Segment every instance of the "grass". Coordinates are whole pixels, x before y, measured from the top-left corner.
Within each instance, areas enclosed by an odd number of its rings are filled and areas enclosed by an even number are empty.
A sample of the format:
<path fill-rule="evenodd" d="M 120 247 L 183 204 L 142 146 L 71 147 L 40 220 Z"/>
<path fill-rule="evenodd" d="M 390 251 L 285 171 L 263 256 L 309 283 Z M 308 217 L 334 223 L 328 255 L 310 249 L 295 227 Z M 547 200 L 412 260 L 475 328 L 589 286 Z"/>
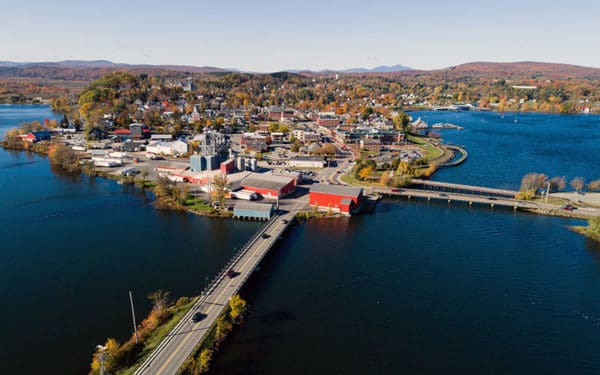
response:
<path fill-rule="evenodd" d="M 173 309 L 176 309 L 171 319 L 154 330 L 144 341 L 144 347 L 140 353 L 140 355 L 135 365 L 117 372 L 118 375 L 132 375 L 135 371 L 152 352 L 162 341 L 175 326 L 193 306 L 197 300 L 197 298 L 193 298 L 188 303 Z"/>
<path fill-rule="evenodd" d="M 355 178 L 353 174 L 345 174 L 340 177 L 342 181 L 350 185 L 368 186 L 372 186 L 369 182 L 365 181 L 361 181 Z"/>
<path fill-rule="evenodd" d="M 593 232 L 589 230 L 590 229 L 586 226 L 572 226 L 568 227 L 575 232 L 583 235 L 588 238 L 589 238 L 598 242 L 600 242 L 600 235 Z"/>
<path fill-rule="evenodd" d="M 204 202 L 205 201 L 192 198 L 187 198 L 185 204 L 184 204 L 186 208 L 201 212 L 209 212 L 214 209 L 208 204 L 202 202 Z"/>
<path fill-rule="evenodd" d="M 444 155 L 444 151 L 441 147 L 434 146 L 428 143 L 424 143 L 426 144 L 419 145 L 419 146 L 423 151 L 425 155 L 424 156 L 430 161 L 437 159 Z"/>

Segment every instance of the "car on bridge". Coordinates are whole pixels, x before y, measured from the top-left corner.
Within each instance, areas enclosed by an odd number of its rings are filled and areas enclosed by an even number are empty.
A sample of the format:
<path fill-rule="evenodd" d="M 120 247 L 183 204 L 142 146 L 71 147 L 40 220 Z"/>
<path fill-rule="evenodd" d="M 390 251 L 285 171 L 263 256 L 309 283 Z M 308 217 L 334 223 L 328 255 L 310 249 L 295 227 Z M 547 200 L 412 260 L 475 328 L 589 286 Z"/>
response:
<path fill-rule="evenodd" d="M 264 239 L 268 238 L 271 236 L 269 235 L 270 234 L 264 233 L 260 236 Z"/>
<path fill-rule="evenodd" d="M 230 279 L 235 277 L 239 274 L 233 269 L 229 269 L 226 274 L 229 279 L 230 277 Z"/>
<path fill-rule="evenodd" d="M 196 323 L 202 320 L 207 316 L 198 310 L 191 318 L 192 322 Z"/>

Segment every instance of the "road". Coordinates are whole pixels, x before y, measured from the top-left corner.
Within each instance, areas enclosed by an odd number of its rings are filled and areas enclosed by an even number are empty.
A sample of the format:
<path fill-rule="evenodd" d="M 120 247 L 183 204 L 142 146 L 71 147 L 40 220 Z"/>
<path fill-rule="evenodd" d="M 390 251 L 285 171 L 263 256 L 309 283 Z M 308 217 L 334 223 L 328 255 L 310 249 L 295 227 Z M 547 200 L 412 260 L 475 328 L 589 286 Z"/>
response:
<path fill-rule="evenodd" d="M 147 374 L 157 375 L 176 374 L 183 363 L 192 353 L 194 349 L 207 333 L 228 303 L 229 299 L 238 292 L 266 254 L 295 218 L 295 214 L 306 205 L 304 197 L 286 201 L 284 206 L 286 210 L 277 215 L 261 229 L 251 240 L 249 246 L 240 251 L 231 265 L 227 266 L 220 275 L 212 288 L 201 298 L 135 373 L 136 375 Z M 191 317 L 197 310 L 206 315 L 204 319 L 197 323 L 191 322 Z M 228 278 L 225 273 L 228 268 L 233 268 L 237 272 L 237 276 L 233 278 Z M 263 234 L 270 236 L 263 239 Z"/>

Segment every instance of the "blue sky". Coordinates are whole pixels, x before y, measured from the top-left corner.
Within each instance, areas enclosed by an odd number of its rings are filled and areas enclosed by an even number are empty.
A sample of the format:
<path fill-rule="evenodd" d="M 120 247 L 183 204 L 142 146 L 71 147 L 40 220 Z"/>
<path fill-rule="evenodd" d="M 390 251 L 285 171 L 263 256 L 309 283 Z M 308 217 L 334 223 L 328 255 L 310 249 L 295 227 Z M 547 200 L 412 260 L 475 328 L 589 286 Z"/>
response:
<path fill-rule="evenodd" d="M 50 1 L 12 1 L 3 5 L 0 26 L 0 60 L 21 61 L 53 61 L 71 59 L 107 59 L 115 62 L 229 67 L 255 71 L 273 71 L 296 68 L 317 69 L 331 68 L 335 69 L 401 64 L 420 69 L 435 69 L 473 61 L 522 61 L 527 60 L 568 63 L 589 66 L 600 67 L 600 50 L 594 44 L 600 39 L 599 2 L 589 1 L 560 2 L 516 1 L 442 1 L 322 0 L 286 1 L 258 0 L 252 1 L 216 0 L 210 1 L 156 0 Z"/>

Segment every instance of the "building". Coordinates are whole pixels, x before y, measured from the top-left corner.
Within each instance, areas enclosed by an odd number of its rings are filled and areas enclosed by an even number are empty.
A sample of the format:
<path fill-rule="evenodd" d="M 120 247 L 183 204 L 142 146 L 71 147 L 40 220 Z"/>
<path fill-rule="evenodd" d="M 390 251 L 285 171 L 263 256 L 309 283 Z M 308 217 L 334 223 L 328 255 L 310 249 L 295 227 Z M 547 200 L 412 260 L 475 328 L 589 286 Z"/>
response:
<path fill-rule="evenodd" d="M 378 151 L 382 150 L 381 149 L 382 144 L 380 140 L 381 139 L 370 139 L 366 138 L 360 140 L 360 146 L 361 150 Z"/>
<path fill-rule="evenodd" d="M 31 132 L 26 135 L 26 136 L 20 138 L 28 142 L 34 143 L 47 140 L 51 140 L 51 133 L 47 131 L 38 131 L 36 132 Z"/>
<path fill-rule="evenodd" d="M 318 142 L 322 141 L 321 140 L 321 135 L 317 133 L 308 131 L 300 130 L 294 130 L 293 132 L 293 136 L 303 143 Z"/>
<path fill-rule="evenodd" d="M 146 146 L 146 151 L 152 153 L 159 155 L 185 155 L 188 151 L 188 143 L 178 140 L 172 142 L 158 141 L 152 142 Z"/>
<path fill-rule="evenodd" d="M 223 174 L 228 174 L 236 170 L 236 160 L 232 158 L 220 163 L 220 169 Z"/>
<path fill-rule="evenodd" d="M 137 139 L 143 139 L 150 138 L 150 130 L 145 124 L 137 123 L 133 123 L 129 125 L 129 130 L 132 138 Z"/>
<path fill-rule="evenodd" d="M 284 109 L 280 107 L 276 106 L 272 106 L 266 109 L 266 113 L 269 119 L 270 120 L 277 121 L 281 121 L 285 119 L 290 119 L 294 117 L 294 110 L 292 109 Z"/>
<path fill-rule="evenodd" d="M 260 203 L 245 201 L 239 201 L 235 203 L 233 212 L 234 214 L 234 218 L 243 219 L 270 220 L 274 212 L 274 208 L 273 204 L 267 203 Z"/>
<path fill-rule="evenodd" d="M 319 126 L 321 126 L 327 128 L 334 128 L 338 126 L 340 122 L 339 117 L 333 112 L 320 112 L 317 117 L 315 121 L 315 123 Z"/>
<path fill-rule="evenodd" d="M 279 176 L 270 174 L 252 173 L 241 180 L 240 184 L 243 189 L 253 191 L 267 198 L 279 198 L 287 195 L 293 192 L 296 186 L 295 181 L 296 181 L 293 177 Z"/>
<path fill-rule="evenodd" d="M 324 168 L 326 164 L 324 157 L 320 156 L 297 156 L 290 159 L 289 164 L 290 167 L 303 168 Z"/>
<path fill-rule="evenodd" d="M 339 212 L 343 214 L 350 215 L 359 211 L 361 207 L 363 199 L 363 188 L 325 184 L 314 184 L 311 188 L 309 195 L 309 205 L 316 207 L 321 210 L 330 210 L 334 212 Z"/>

